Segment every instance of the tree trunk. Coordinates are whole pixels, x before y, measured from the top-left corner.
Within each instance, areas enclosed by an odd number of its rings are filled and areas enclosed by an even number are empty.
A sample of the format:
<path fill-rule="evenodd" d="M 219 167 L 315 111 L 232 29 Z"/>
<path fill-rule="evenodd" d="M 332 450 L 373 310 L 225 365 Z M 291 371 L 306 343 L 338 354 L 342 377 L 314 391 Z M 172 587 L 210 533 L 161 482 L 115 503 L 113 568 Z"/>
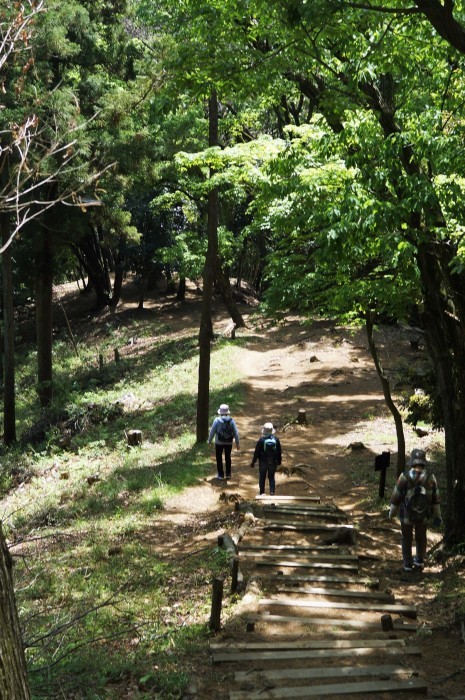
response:
<path fill-rule="evenodd" d="M 46 227 L 42 227 L 36 234 L 35 294 L 36 308 L 37 363 L 38 371 L 38 393 L 41 408 L 45 408 L 51 405 L 53 396 L 52 373 L 52 312 L 53 278 L 52 249 L 50 230 Z"/>
<path fill-rule="evenodd" d="M 445 511 L 445 543 L 450 548 L 461 545 L 465 542 L 465 396 L 463 384 L 465 375 L 465 307 L 463 299 L 463 290 L 465 286 L 464 274 L 451 272 L 451 257 L 453 252 L 445 242 L 442 246 L 437 244 L 419 248 L 418 260 L 425 299 L 424 304 L 423 321 L 428 349 L 436 369 L 438 385 L 443 409 L 445 434 L 447 493 L 447 507 Z"/>
<path fill-rule="evenodd" d="M 9 446 L 16 441 L 15 394 L 14 321 L 14 312 L 13 291 L 11 246 L 7 246 L 2 255 L 3 299 L 3 323 L 4 347 L 4 443 Z M 9 236 L 9 215 L 0 212 L 1 239 L 3 244 L 7 243 Z"/>
<path fill-rule="evenodd" d="M 218 193 L 217 188 L 212 188 L 208 196 L 208 243 L 205 263 L 203 271 L 203 287 L 202 310 L 199 334 L 199 359 L 196 434 L 197 442 L 204 442 L 208 439 L 209 425 L 209 397 L 210 375 L 210 353 L 213 334 L 211 314 L 214 280 L 218 249 Z M 218 104 L 216 92 L 214 90 L 209 100 L 209 146 L 218 145 Z"/>
<path fill-rule="evenodd" d="M 385 374 L 380 360 L 378 351 L 374 340 L 373 329 L 373 319 L 369 309 L 366 314 L 366 332 L 369 346 L 376 370 L 380 379 L 385 401 L 393 417 L 396 429 L 397 443 L 397 477 L 405 470 L 405 440 L 402 417 L 392 398 L 389 381 Z"/>
<path fill-rule="evenodd" d="M 31 696 L 27 678 L 26 664 L 14 593 L 12 571 L 12 561 L 4 539 L 0 523 L 0 698 L 15 700 L 29 700 Z"/>
<path fill-rule="evenodd" d="M 185 276 L 181 276 L 179 280 L 179 283 L 176 298 L 179 301 L 185 301 L 186 295 L 186 278 Z"/>
<path fill-rule="evenodd" d="M 237 327 L 245 327 L 245 322 L 234 301 L 232 295 L 231 287 L 229 279 L 226 275 L 219 260 L 218 259 L 216 270 L 216 280 L 218 284 L 220 292 L 223 302 L 233 321 Z"/>

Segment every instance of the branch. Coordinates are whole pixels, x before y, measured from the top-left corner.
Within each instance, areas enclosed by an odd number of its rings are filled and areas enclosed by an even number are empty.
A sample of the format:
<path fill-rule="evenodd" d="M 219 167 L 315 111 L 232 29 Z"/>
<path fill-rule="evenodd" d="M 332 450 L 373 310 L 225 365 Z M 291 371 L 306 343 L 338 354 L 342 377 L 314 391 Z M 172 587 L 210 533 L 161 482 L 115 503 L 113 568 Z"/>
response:
<path fill-rule="evenodd" d="M 380 13 L 402 15 L 418 14 L 422 11 L 417 7 L 402 8 L 385 7 L 385 6 L 353 2 L 343 2 L 343 4 L 353 9 L 357 9 L 377 12 Z"/>

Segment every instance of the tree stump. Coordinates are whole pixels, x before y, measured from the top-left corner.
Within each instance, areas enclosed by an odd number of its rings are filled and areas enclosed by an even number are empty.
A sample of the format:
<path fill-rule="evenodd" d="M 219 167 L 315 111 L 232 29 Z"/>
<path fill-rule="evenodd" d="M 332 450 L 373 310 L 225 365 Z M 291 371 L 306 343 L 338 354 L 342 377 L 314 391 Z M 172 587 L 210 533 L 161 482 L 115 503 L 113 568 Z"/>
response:
<path fill-rule="evenodd" d="M 139 430 L 128 430 L 126 436 L 127 434 L 127 442 L 129 446 L 137 446 L 142 444 L 142 432 Z"/>
<path fill-rule="evenodd" d="M 305 409 L 299 409 L 297 417 L 297 423 L 302 425 L 303 424 L 307 424 L 306 412 Z"/>

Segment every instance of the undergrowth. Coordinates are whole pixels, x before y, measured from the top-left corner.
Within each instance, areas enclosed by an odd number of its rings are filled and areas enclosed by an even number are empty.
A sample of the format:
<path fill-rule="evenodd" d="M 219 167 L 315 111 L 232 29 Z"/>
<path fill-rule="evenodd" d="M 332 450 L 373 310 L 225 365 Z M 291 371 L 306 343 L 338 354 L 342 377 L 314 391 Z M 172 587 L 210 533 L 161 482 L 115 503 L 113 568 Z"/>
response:
<path fill-rule="evenodd" d="M 158 520 L 167 499 L 211 473 L 211 451 L 196 443 L 197 339 L 186 331 L 176 338 L 167 331 L 133 323 L 130 328 L 113 333 L 106 345 L 78 344 L 78 353 L 61 340 L 54 346 L 55 402 L 48 414 L 34 415 L 36 399 L 29 377 L 34 376 L 34 353 L 23 353 L 19 366 L 18 428 L 22 437 L 18 447 L 3 453 L 0 472 L 1 519 L 14 556 L 17 597 L 34 700 L 58 697 L 88 699 L 113 698 L 131 693 L 131 698 L 179 698 L 193 671 L 191 656 L 204 646 L 207 635 L 212 577 L 227 574 L 228 562 L 214 544 L 177 556 L 200 525 L 194 520 L 176 528 Z M 235 343 L 222 340 L 212 345 L 210 398 L 212 407 L 227 401 L 239 412 L 245 391 L 234 368 Z M 126 348 L 130 336 L 145 341 L 144 351 L 113 359 L 115 343 Z M 127 447 L 127 430 L 140 429 L 144 439 L 140 447 Z M 210 524 L 213 530 L 226 524 L 215 521 Z M 97 358 L 102 353 L 106 356 L 103 364 Z"/>

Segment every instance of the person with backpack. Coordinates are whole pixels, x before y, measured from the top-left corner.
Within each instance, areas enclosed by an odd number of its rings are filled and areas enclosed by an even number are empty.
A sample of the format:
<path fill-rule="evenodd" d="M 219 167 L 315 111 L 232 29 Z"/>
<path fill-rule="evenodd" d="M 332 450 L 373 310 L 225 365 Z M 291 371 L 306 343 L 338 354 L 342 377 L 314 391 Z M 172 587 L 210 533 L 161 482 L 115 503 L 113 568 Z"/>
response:
<path fill-rule="evenodd" d="M 433 526 L 438 527 L 442 524 L 439 488 L 434 474 L 428 471 L 425 451 L 420 449 L 413 449 L 407 465 L 408 469 L 401 474 L 398 478 L 391 496 L 389 515 L 391 519 L 398 515 L 401 527 L 401 542 L 404 572 L 410 572 L 423 569 L 425 563 L 427 544 L 427 532 L 428 524 L 432 521 Z M 415 535 L 416 556 L 412 557 L 413 538 Z"/>
<path fill-rule="evenodd" d="M 211 427 L 208 442 L 209 445 L 215 439 L 215 446 L 217 469 L 217 480 L 230 479 L 232 464 L 231 456 L 233 441 L 235 441 L 237 450 L 240 450 L 240 441 L 237 427 L 234 420 L 230 415 L 229 405 L 225 404 L 221 404 L 218 410 L 218 415 L 214 420 Z M 225 465 L 223 467 L 223 452 Z"/>
<path fill-rule="evenodd" d="M 281 464 L 281 446 L 279 438 L 275 434 L 275 430 L 271 422 L 268 422 L 263 425 L 262 434 L 256 444 L 251 464 L 252 469 L 258 459 L 259 467 L 259 495 L 265 495 L 265 487 L 267 476 L 269 481 L 270 495 L 274 495 L 275 491 L 275 475 L 277 467 Z"/>

